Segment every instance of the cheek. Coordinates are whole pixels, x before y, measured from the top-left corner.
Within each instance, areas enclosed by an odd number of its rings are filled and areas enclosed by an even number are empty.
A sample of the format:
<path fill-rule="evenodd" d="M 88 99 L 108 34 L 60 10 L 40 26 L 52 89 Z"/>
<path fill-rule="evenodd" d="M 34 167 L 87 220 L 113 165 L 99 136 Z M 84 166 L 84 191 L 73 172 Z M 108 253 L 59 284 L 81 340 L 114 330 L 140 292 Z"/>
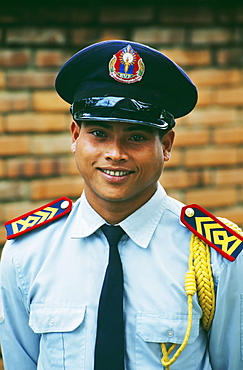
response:
<path fill-rule="evenodd" d="M 75 156 L 76 163 L 79 170 L 84 168 L 85 170 L 85 164 L 88 164 L 93 156 L 92 155 L 91 147 L 90 149 L 88 144 L 78 140 L 77 142 Z"/>
<path fill-rule="evenodd" d="M 161 173 L 163 169 L 164 163 L 163 151 L 161 146 L 156 146 L 151 149 L 150 147 L 149 150 L 144 150 L 143 153 L 140 158 L 141 167 L 145 170 L 148 175 L 154 178 L 160 176 Z"/>

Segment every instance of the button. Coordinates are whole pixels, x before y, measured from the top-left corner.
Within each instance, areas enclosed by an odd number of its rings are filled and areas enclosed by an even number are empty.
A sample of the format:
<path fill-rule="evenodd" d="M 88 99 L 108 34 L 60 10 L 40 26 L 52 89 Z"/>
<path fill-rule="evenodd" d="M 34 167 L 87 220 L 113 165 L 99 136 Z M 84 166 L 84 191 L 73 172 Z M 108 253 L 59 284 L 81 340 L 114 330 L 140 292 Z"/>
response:
<path fill-rule="evenodd" d="M 4 316 L 2 314 L 0 317 L 0 324 L 2 324 L 5 320 Z"/>
<path fill-rule="evenodd" d="M 187 208 L 185 211 L 186 216 L 189 217 L 193 217 L 195 213 L 193 209 L 194 208 Z"/>
<path fill-rule="evenodd" d="M 65 200 L 67 201 L 63 201 L 60 206 L 63 210 L 64 209 L 68 208 L 69 204 L 69 201 Z"/>
<path fill-rule="evenodd" d="M 171 329 L 169 329 L 169 331 L 168 329 L 166 333 L 167 337 L 172 338 L 174 335 L 174 331 Z"/>
<path fill-rule="evenodd" d="M 50 326 L 51 325 L 54 325 L 55 323 L 55 319 L 52 317 L 51 317 L 48 322 Z"/>

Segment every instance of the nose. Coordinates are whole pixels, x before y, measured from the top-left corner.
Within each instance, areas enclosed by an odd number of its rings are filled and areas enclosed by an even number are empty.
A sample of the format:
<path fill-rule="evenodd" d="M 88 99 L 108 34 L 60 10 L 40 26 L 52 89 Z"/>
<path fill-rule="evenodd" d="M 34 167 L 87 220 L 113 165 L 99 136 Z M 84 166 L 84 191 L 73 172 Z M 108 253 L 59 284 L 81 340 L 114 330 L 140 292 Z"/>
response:
<path fill-rule="evenodd" d="M 129 157 L 124 145 L 121 141 L 116 138 L 113 139 L 106 143 L 105 158 L 107 160 L 111 160 L 116 162 L 123 161 L 127 161 Z"/>

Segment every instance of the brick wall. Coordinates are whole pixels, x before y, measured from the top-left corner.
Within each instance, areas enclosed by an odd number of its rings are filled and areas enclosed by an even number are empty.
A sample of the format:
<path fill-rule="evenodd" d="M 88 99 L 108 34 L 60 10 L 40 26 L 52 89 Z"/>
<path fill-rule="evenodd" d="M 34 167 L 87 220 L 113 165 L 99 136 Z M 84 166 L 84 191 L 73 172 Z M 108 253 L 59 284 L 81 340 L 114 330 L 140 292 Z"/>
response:
<path fill-rule="evenodd" d="M 185 69 L 199 88 L 199 102 L 195 111 L 183 119 L 178 119 L 176 141 L 171 160 L 166 167 L 161 181 L 170 195 L 186 203 L 196 202 L 218 215 L 225 216 L 243 226 L 243 51 L 243 6 L 235 3 L 219 7 L 202 2 L 188 2 L 179 6 L 179 2 L 157 2 L 141 1 L 139 6 L 134 2 L 122 2 L 118 5 L 103 1 L 92 7 L 86 1 L 83 8 L 76 2 L 55 2 L 42 2 L 38 9 L 34 1 L 25 6 L 3 4 L 0 14 L 0 198 L 0 243 L 4 242 L 5 234 L 3 222 L 42 204 L 63 195 L 76 199 L 82 191 L 82 182 L 78 174 L 70 151 L 69 116 L 69 106 L 54 93 L 53 84 L 56 73 L 65 60 L 81 48 L 91 43 L 106 39 L 123 38 L 145 43 L 162 51 Z"/>

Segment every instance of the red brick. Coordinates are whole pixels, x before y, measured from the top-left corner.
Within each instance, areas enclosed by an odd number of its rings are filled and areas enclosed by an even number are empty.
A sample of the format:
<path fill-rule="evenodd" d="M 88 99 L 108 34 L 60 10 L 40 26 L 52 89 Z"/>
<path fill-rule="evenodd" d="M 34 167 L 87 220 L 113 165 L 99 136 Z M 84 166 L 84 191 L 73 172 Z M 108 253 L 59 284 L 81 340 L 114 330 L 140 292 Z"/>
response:
<path fill-rule="evenodd" d="M 166 188 L 166 193 L 171 197 L 178 200 L 179 201 L 183 203 L 185 203 L 184 198 L 184 190 L 180 189 L 169 189 L 167 190 Z"/>
<path fill-rule="evenodd" d="M 33 109 L 37 111 L 43 111 L 64 112 L 69 112 L 70 105 L 65 102 L 58 96 L 56 92 L 52 91 L 47 91 L 39 92 L 41 91 L 37 91 L 33 93 Z"/>
<path fill-rule="evenodd" d="M 0 245 L 4 246 L 3 245 L 5 244 L 6 240 L 6 232 L 4 227 L 3 224 L 0 224 Z M 2 362 L 0 363 L 1 365 L 0 369 L 2 370 L 3 369 L 3 365 Z"/>
<path fill-rule="evenodd" d="M 0 92 L 0 102 L 1 110 L 2 112 L 17 111 L 24 111 L 28 109 L 29 107 L 29 94 L 24 92 L 8 93 L 10 92 Z"/>
<path fill-rule="evenodd" d="M 192 33 L 192 43 L 199 44 L 208 44 L 206 45 L 214 44 L 218 44 L 228 42 L 231 38 L 231 32 L 229 29 L 225 28 L 220 28 L 214 27 L 205 29 L 205 27 L 203 28 L 198 28 L 193 30 Z"/>
<path fill-rule="evenodd" d="M 208 170 L 209 169 L 204 169 L 201 173 L 201 185 L 205 186 L 208 185 L 214 185 L 215 183 L 215 178 L 214 171 Z"/>
<path fill-rule="evenodd" d="M 21 50 L 14 50 L 2 49 L 0 52 L 0 67 L 18 67 L 22 66 L 23 67 L 28 65 L 30 61 L 30 51 L 25 49 Z"/>
<path fill-rule="evenodd" d="M 220 70 L 216 68 L 208 68 L 206 69 L 201 69 L 193 70 L 189 72 L 190 77 L 194 83 L 198 86 L 200 91 L 200 86 L 231 85 L 235 84 L 240 82 L 243 77 L 243 73 L 239 70 L 235 69 L 220 69 Z"/>
<path fill-rule="evenodd" d="M 187 204 L 197 203 L 203 207 L 216 207 L 231 206 L 236 204 L 237 200 L 237 194 L 236 190 L 232 189 L 227 189 L 216 187 L 218 188 L 206 189 L 202 189 L 188 190 L 185 197 L 186 203 Z"/>
<path fill-rule="evenodd" d="M 122 28 L 107 28 L 103 27 L 100 31 L 99 36 L 99 41 L 113 40 L 116 39 L 118 40 L 121 39 L 123 40 L 126 39 L 126 30 L 125 30 Z"/>
<path fill-rule="evenodd" d="M 123 24 L 129 22 L 129 23 L 142 22 L 147 22 L 152 20 L 153 12 L 153 8 L 148 6 L 140 6 L 139 8 L 135 7 L 117 6 L 113 7 L 105 7 L 101 8 L 100 12 L 100 16 L 99 18 L 101 23 L 111 23 L 115 24 L 119 23 Z"/>
<path fill-rule="evenodd" d="M 175 141 L 174 145 L 177 147 L 183 146 L 181 147 L 193 146 L 204 145 L 208 143 L 209 142 L 210 134 L 208 130 L 185 130 L 181 129 L 176 131 Z"/>
<path fill-rule="evenodd" d="M 174 147 L 172 151 L 170 161 L 165 163 L 165 168 L 169 167 L 169 168 L 173 167 L 177 167 L 182 165 L 182 155 L 181 151 Z"/>
<path fill-rule="evenodd" d="M 0 204 L 0 229 L 1 229 L 3 225 L 1 224 L 6 221 L 5 218 L 4 212 L 4 208 L 3 204 Z"/>
<path fill-rule="evenodd" d="M 78 173 L 73 155 L 71 158 L 67 157 L 49 158 L 45 158 L 40 157 L 36 158 L 30 158 L 20 157 L 9 159 L 5 161 L 6 173 L 6 177 L 12 178 L 25 177 L 50 176 L 55 176 L 63 174 L 66 175 L 77 175 Z M 1 161 L 0 163 L 0 170 L 1 168 Z"/>
<path fill-rule="evenodd" d="M 93 21 L 93 8 L 88 5 L 86 10 L 86 5 L 81 7 L 80 9 L 79 5 L 85 5 L 81 3 L 74 4 L 58 2 L 58 4 L 52 4 L 54 3 L 50 2 L 48 7 L 48 3 L 44 4 L 44 2 L 38 4 L 38 13 L 37 15 L 36 4 L 32 3 L 33 7 L 32 8 L 31 16 L 35 19 L 42 24 L 46 24 L 67 26 L 67 27 L 74 24 L 82 24 Z M 28 24 L 28 19 L 26 19 L 25 24 Z M 28 6 L 31 8 L 31 4 L 29 2 Z M 55 7 L 54 5 L 59 5 Z"/>
<path fill-rule="evenodd" d="M 4 72 L 0 71 L 0 89 L 3 89 L 5 86 L 5 76 Z"/>
<path fill-rule="evenodd" d="M 198 98 L 197 107 L 200 107 L 209 105 L 211 106 L 214 102 L 214 92 L 212 88 L 210 87 L 202 87 L 204 88 L 200 88 L 198 92 Z"/>
<path fill-rule="evenodd" d="M 224 208 L 219 211 L 217 211 L 216 217 L 222 217 L 227 219 L 239 226 L 242 230 L 243 228 L 243 216 L 242 207 L 238 206 L 240 207 L 231 208 L 233 207 L 228 208 Z"/>
<path fill-rule="evenodd" d="M 160 48 L 160 51 L 173 60 L 173 61 L 181 66 L 202 66 L 209 65 L 211 62 L 211 58 L 210 51 L 208 50 L 198 50 L 194 51 L 194 50 L 177 49 L 170 49 Z"/>
<path fill-rule="evenodd" d="M 235 168 L 231 169 L 217 169 L 214 173 L 215 183 L 218 185 L 231 185 L 229 184 L 236 185 L 242 185 L 243 183 L 243 169 L 241 168 Z"/>
<path fill-rule="evenodd" d="M 178 28 L 161 28 L 161 26 L 152 26 L 150 27 L 146 27 L 136 28 L 133 34 L 133 40 L 137 42 L 145 43 L 146 44 L 161 43 L 166 44 L 181 43 L 184 41 L 185 35 L 185 30 Z"/>
<path fill-rule="evenodd" d="M 243 7 L 240 3 L 238 6 L 238 7 L 235 8 L 235 17 L 236 21 L 239 21 L 237 22 L 242 23 L 243 21 Z"/>
<path fill-rule="evenodd" d="M 200 178 L 199 174 L 195 171 L 188 173 L 182 170 L 176 170 L 172 171 L 166 170 L 162 175 L 160 179 L 161 184 L 166 188 L 164 189 L 170 189 L 187 188 L 192 187 L 198 185 Z"/>
<path fill-rule="evenodd" d="M 36 53 L 35 58 L 35 62 L 36 66 L 41 67 L 59 67 L 72 55 L 69 55 L 63 51 L 61 50 L 50 50 L 46 49 L 48 50 L 37 50 Z"/>
<path fill-rule="evenodd" d="M 5 117 L 4 117 L 0 115 L 0 133 L 2 133 L 3 132 L 5 127 L 5 122 L 4 124 L 5 120 Z"/>
<path fill-rule="evenodd" d="M 45 158 L 38 160 L 37 164 L 37 168 L 40 175 L 48 176 L 63 175 L 78 175 L 78 172 L 76 168 L 76 164 L 73 155 L 70 154 L 70 157 L 66 156 L 67 157 L 49 158 Z"/>
<path fill-rule="evenodd" d="M 73 156 L 70 157 L 62 158 L 61 158 L 59 162 L 60 173 L 66 175 L 77 175 L 79 174 L 77 168 L 75 160 Z"/>
<path fill-rule="evenodd" d="M 40 45 L 43 44 L 54 44 L 63 45 L 66 40 L 66 32 L 62 29 L 48 28 L 22 27 L 14 28 L 14 27 L 7 30 L 6 39 L 8 44 L 14 43 L 15 44 L 24 44 L 31 43 Z"/>
<path fill-rule="evenodd" d="M 217 104 L 227 105 L 234 106 L 238 106 L 236 105 L 242 106 L 243 104 L 243 87 L 239 86 L 240 87 L 231 88 L 219 89 L 215 94 L 215 99 Z"/>
<path fill-rule="evenodd" d="M 199 149 L 190 149 L 186 151 L 185 160 L 185 165 L 188 167 L 194 167 L 215 166 L 220 166 L 236 164 L 237 162 L 237 152 L 235 148 L 226 148 L 228 149 L 222 148 L 203 148 Z"/>
<path fill-rule="evenodd" d="M 0 177 L 4 177 L 5 173 L 5 165 L 3 160 L 0 160 Z"/>
<path fill-rule="evenodd" d="M 231 128 L 223 128 L 221 129 L 219 128 L 214 131 L 214 142 L 217 144 L 239 144 L 243 143 L 243 128 L 239 127 L 233 127 L 235 128 L 229 127 Z"/>
<path fill-rule="evenodd" d="M 163 24 L 184 24 L 186 25 L 191 24 L 193 25 L 202 24 L 206 26 L 213 22 L 213 14 L 210 8 L 205 6 L 183 6 L 177 5 L 175 8 L 174 6 L 168 7 L 161 7 L 160 15 L 160 19 Z"/>
<path fill-rule="evenodd" d="M 102 3 L 96 8 L 90 6 L 80 12 L 71 4 L 50 9 L 40 7 L 30 28 L 28 22 L 33 10 L 16 5 L 9 14 L 1 12 L 0 21 L 4 26 L 0 34 L 2 45 L 0 52 L 0 103 L 1 109 L 0 122 L 0 152 L 5 151 L 0 162 L 0 174 L 2 181 L 12 189 L 12 183 L 23 183 L 22 189 L 15 199 L 6 194 L 7 198 L 0 202 L 0 222 L 3 222 L 8 210 L 16 213 L 13 217 L 56 198 L 57 191 L 65 195 L 74 190 L 74 199 L 80 194 L 82 181 L 77 171 L 74 157 L 70 152 L 71 139 L 68 131 L 70 122 L 69 105 L 63 102 L 54 92 L 53 83 L 54 75 L 62 64 L 75 52 L 90 42 L 117 38 L 130 39 L 148 43 L 168 55 L 186 70 L 199 89 L 199 103 L 195 110 L 187 116 L 177 120 L 177 136 L 170 161 L 166 165 L 161 181 L 168 189 L 168 194 L 186 203 L 191 190 L 195 191 L 199 204 L 207 201 L 211 204 L 218 203 L 211 209 L 221 216 L 233 215 L 242 221 L 243 192 L 241 168 L 243 163 L 242 128 L 243 121 L 242 108 L 242 67 L 243 57 L 241 44 L 242 34 L 240 22 L 243 18 L 242 7 L 214 8 L 194 2 L 195 4 L 140 6 L 123 4 L 111 6 L 106 6 Z M 32 182 L 40 181 L 35 196 L 41 200 L 31 201 Z M 75 178 L 78 184 L 70 187 Z M 233 204 L 219 204 L 222 200 Z M 8 144 L 1 145 L 7 137 Z M 22 136 L 27 145 L 23 146 Z M 47 76 L 53 74 L 52 81 Z M 24 210 L 24 203 L 28 204 Z"/>
<path fill-rule="evenodd" d="M 61 196 L 75 197 L 79 197 L 83 189 L 83 181 L 80 176 L 75 176 L 71 177 L 65 177 L 49 179 L 41 180 L 36 180 L 31 183 L 31 200 L 50 199 L 54 199 Z"/>
<path fill-rule="evenodd" d="M 236 66 L 234 65 L 241 67 L 242 65 L 243 58 L 242 55 L 242 48 L 240 47 L 234 47 L 232 48 L 227 48 L 219 49 L 216 55 L 217 61 L 220 65 L 224 65 L 229 66 L 229 65 Z"/>
<path fill-rule="evenodd" d="M 26 195 L 27 191 L 27 186 L 24 182 L 20 181 L 10 181 L 12 182 L 6 181 L 2 181 L 0 184 L 0 199 L 3 200 L 23 199 Z"/>
<path fill-rule="evenodd" d="M 56 75 L 56 73 L 54 72 L 46 72 L 40 71 L 42 72 L 31 70 L 27 70 L 29 71 L 19 71 L 9 72 L 7 80 L 7 87 L 11 89 L 28 88 L 53 88 Z"/>
<path fill-rule="evenodd" d="M 48 113 L 24 113 L 20 114 L 11 114 L 6 117 L 6 130 L 9 132 L 47 132 L 64 131 L 68 131 L 70 126 L 71 121 L 71 117 L 69 113 L 68 114 Z"/>
<path fill-rule="evenodd" d="M 55 154 L 70 153 L 71 139 L 71 134 L 66 134 L 44 135 L 40 135 L 32 137 L 31 144 L 31 152 L 34 154 Z"/>
<path fill-rule="evenodd" d="M 4 156 L 15 155 L 28 154 L 30 150 L 30 146 L 29 139 L 27 136 L 4 136 L 0 137 L 0 155 Z"/>
<path fill-rule="evenodd" d="M 216 126 L 218 125 L 223 126 L 221 125 L 230 124 L 228 125 L 234 124 L 237 120 L 237 116 L 238 112 L 237 109 L 230 107 L 221 107 L 217 108 L 209 106 L 210 107 L 205 107 L 201 108 L 198 106 L 195 110 L 185 117 L 183 119 L 184 123 L 190 125 Z"/>
<path fill-rule="evenodd" d="M 49 158 L 44 158 L 38 161 L 38 170 L 39 174 L 46 176 L 52 176 L 59 175 L 60 173 L 59 163 L 59 159 Z"/>
<path fill-rule="evenodd" d="M 7 175 L 9 178 L 33 176 L 37 174 L 36 167 L 36 163 L 35 159 L 31 158 L 22 158 L 18 157 L 13 159 L 6 160 L 6 171 Z"/>
<path fill-rule="evenodd" d="M 240 148 L 238 149 L 237 150 L 237 163 L 241 164 L 242 162 L 243 164 L 243 147 L 242 149 Z"/>
<path fill-rule="evenodd" d="M 75 45 L 79 45 L 79 46 L 85 43 L 85 44 L 89 44 L 97 42 L 97 33 L 95 29 L 90 28 L 86 27 L 88 28 L 78 28 L 74 29 L 71 33 L 71 39 L 73 44 Z"/>
<path fill-rule="evenodd" d="M 21 201 L 16 201 L 12 202 L 6 203 L 2 206 L 2 213 L 3 217 L 2 221 L 6 222 L 23 214 L 35 209 L 39 207 L 43 204 L 43 202 L 39 202 Z"/>
<path fill-rule="evenodd" d="M 243 201 L 243 189 L 239 189 L 238 200 L 241 204 Z"/>

